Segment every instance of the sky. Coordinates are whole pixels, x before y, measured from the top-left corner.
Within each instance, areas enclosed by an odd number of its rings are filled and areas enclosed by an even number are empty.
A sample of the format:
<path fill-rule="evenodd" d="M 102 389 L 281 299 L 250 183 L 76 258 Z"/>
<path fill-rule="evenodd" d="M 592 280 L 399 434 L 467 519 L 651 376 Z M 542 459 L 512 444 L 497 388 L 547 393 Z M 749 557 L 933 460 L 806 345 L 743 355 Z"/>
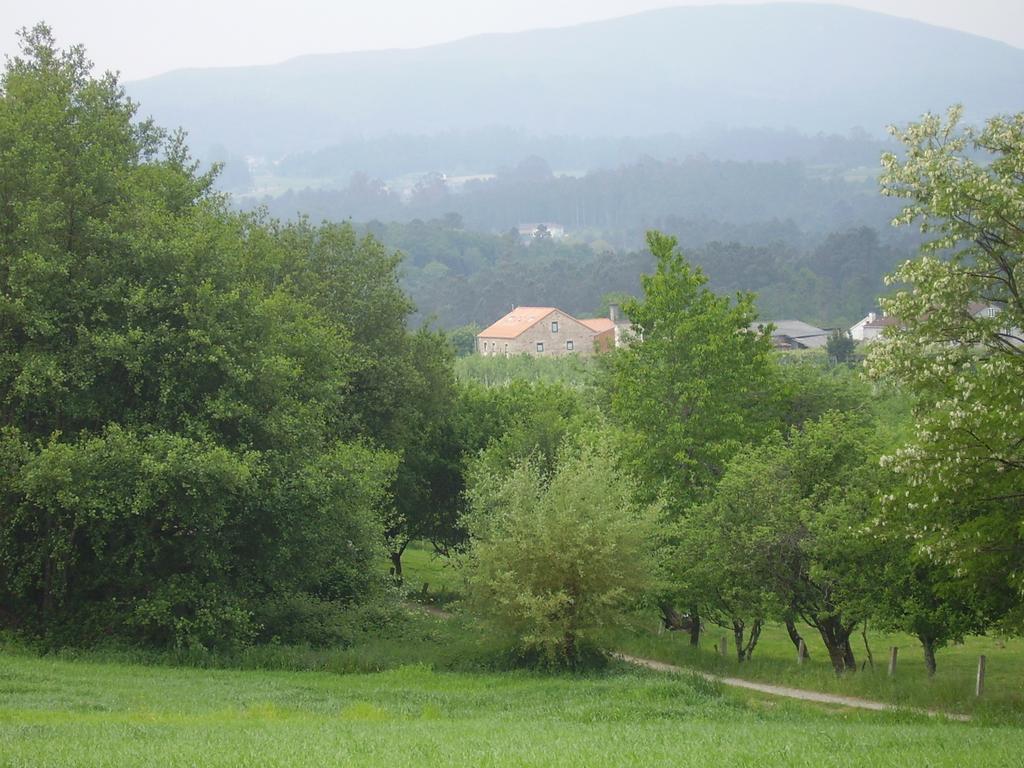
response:
<path fill-rule="evenodd" d="M 82 43 L 98 68 L 119 71 L 127 82 L 183 67 L 227 66 L 276 63 L 303 54 L 425 46 L 486 32 L 510 32 L 606 19 L 670 5 L 702 5 L 727 4 L 719 0 L 523 0 L 225 0 L 10 0 L 0 3 L 0 54 L 17 53 L 16 29 L 44 20 L 53 28 L 60 45 Z M 1024 48 L 1024 0 L 838 0 L 832 3 L 888 13 L 977 34 Z M 725 0 L 730 4 L 752 4 L 763 0 Z"/>

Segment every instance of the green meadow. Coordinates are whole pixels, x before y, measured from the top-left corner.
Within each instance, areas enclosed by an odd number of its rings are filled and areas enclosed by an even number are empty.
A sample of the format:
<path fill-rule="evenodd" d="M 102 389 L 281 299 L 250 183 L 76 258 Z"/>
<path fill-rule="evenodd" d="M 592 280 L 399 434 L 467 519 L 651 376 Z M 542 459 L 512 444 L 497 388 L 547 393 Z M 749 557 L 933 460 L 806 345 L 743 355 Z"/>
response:
<path fill-rule="evenodd" d="M 768 626 L 752 661 L 740 665 L 713 650 L 721 632 L 708 631 L 700 648 L 691 650 L 685 636 L 658 632 L 654 615 L 637 615 L 634 625 L 608 638 L 624 651 L 717 673 L 974 715 L 970 724 L 903 711 L 877 713 L 780 699 L 724 687 L 687 674 L 674 675 L 644 671 L 618 662 L 585 674 L 521 671 L 504 643 L 458 612 L 459 573 L 425 546 L 416 544 L 405 553 L 406 587 L 410 594 L 457 611 L 450 619 L 413 610 L 397 615 L 385 631 L 365 632 L 346 648 L 318 649 L 270 644 L 228 655 L 115 648 L 42 653 L 17 641 L 0 645 L 0 766 L 557 766 L 712 765 L 749 766 L 1018 766 L 1024 748 L 1019 670 L 1024 668 L 1024 642 L 980 637 L 940 652 L 938 675 L 929 681 L 911 638 L 869 633 L 877 669 L 837 678 L 809 632 L 810 662 L 797 667 L 784 629 Z M 981 651 L 989 657 L 988 689 L 981 701 L 973 698 L 973 662 Z M 896 678 L 884 675 L 887 645 L 902 646 Z"/>
<path fill-rule="evenodd" d="M 856 712 L 746 696 L 693 678 L 617 668 L 585 676 L 436 671 L 424 665 L 404 666 L 377 673 L 208 669 L 40 657 L 7 651 L 0 658 L 0 766 L 550 766 L 715 765 L 746 766 L 1018 766 L 1024 750 L 1024 730 L 1010 726 L 952 723 L 909 714 Z"/>
<path fill-rule="evenodd" d="M 780 624 L 765 625 L 752 659 L 738 663 L 731 632 L 713 625 L 707 626 L 699 648 L 691 648 L 688 634 L 662 631 L 656 611 L 638 612 L 629 626 L 609 632 L 605 644 L 626 653 L 725 676 L 887 702 L 900 706 L 970 714 L 1024 725 L 1024 639 L 1017 637 L 983 636 L 967 637 L 962 644 L 954 644 L 937 651 L 937 674 L 928 678 L 919 640 L 903 633 L 881 632 L 869 627 L 866 647 L 862 631 L 853 635 L 854 651 L 862 669 L 859 673 L 836 676 L 814 628 L 800 627 L 811 657 L 799 666 L 791 640 Z M 443 605 L 457 601 L 460 583 L 458 570 L 424 544 L 416 543 L 405 554 L 406 583 L 410 593 L 420 598 L 423 584 L 428 585 L 427 602 Z M 985 687 L 981 699 L 974 695 L 979 655 L 986 655 Z M 890 647 L 898 647 L 895 676 L 887 675 Z M 727 641 L 727 656 L 718 654 L 718 643 L 724 636 Z"/>

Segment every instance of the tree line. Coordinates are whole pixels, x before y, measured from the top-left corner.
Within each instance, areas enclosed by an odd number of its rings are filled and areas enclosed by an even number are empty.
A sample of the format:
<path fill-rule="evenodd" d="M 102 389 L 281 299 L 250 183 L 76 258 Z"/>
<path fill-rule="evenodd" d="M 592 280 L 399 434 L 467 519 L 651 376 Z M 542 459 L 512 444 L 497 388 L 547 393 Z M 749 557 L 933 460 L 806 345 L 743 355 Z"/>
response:
<path fill-rule="evenodd" d="M 1021 628 L 1024 499 L 1021 408 L 1024 308 L 1020 294 L 1023 116 L 993 119 L 982 129 L 931 116 L 896 136 L 908 152 L 884 157 L 883 191 L 907 202 L 900 221 L 924 223 L 927 246 L 893 275 L 900 288 L 885 306 L 904 321 L 860 368 L 779 358 L 765 333 L 748 331 L 757 314 L 752 293 L 721 296 L 669 234 L 647 234 L 649 269 L 625 307 L 637 338 L 612 354 L 531 380 L 454 366 L 455 351 L 445 335 L 409 325 L 413 306 L 399 283 L 402 255 L 349 224 L 286 222 L 233 209 L 189 155 L 183 137 L 138 120 L 114 75 L 95 78 L 81 47 L 59 50 L 45 25 L 22 33 L 22 53 L 9 61 L 0 83 L 0 463 L 0 625 L 56 643 L 87 644 L 113 638 L 156 646 L 229 647 L 264 641 L 340 643 L 354 621 L 394 602 L 408 543 L 423 539 L 463 565 L 468 605 L 548 661 L 579 664 L 602 630 L 641 604 L 659 608 L 666 625 L 692 631 L 717 623 L 733 633 L 738 659 L 752 656 L 765 621 L 784 622 L 798 647 L 805 626 L 816 632 L 837 672 L 857 668 L 850 635 L 866 621 L 915 634 L 933 671 L 936 650 L 969 632 Z M 970 302 L 986 301 L 992 312 L 968 313 Z"/>

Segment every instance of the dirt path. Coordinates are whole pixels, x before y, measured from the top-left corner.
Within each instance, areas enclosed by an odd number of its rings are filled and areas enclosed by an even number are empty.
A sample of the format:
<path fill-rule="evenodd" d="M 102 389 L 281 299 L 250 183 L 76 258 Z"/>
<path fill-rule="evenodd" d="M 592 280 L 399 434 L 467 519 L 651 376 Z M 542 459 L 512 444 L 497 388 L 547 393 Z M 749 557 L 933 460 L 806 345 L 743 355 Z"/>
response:
<path fill-rule="evenodd" d="M 656 671 L 677 674 L 692 674 L 709 681 L 732 687 L 740 688 L 770 695 L 804 701 L 877 711 L 905 711 L 963 722 L 971 721 L 970 715 L 945 712 L 937 710 L 901 707 L 893 704 L 855 697 L 845 696 L 750 681 L 739 678 L 718 676 L 695 669 L 677 666 L 654 660 L 641 658 L 622 653 L 613 653 L 614 657 L 632 664 Z M 408 603 L 409 607 L 443 619 L 453 618 L 451 613 L 434 606 L 416 603 Z"/>
<path fill-rule="evenodd" d="M 906 711 L 965 722 L 971 719 L 969 715 L 930 710 L 900 707 L 896 705 L 861 698 L 838 695 L 754 682 L 738 678 L 717 676 L 701 671 L 672 665 L 648 659 L 640 658 L 616 652 L 615 657 L 632 664 L 660 672 L 692 674 L 727 686 L 741 688 L 771 695 L 805 701 L 878 711 Z"/>

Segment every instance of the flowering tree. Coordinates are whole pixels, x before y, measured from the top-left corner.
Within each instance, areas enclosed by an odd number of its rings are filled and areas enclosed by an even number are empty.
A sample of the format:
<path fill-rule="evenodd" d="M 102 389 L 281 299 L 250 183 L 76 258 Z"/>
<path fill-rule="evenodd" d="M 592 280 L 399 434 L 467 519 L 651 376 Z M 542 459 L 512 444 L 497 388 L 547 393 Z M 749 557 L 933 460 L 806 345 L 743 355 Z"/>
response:
<path fill-rule="evenodd" d="M 888 313 L 901 319 L 901 327 L 891 329 L 887 343 L 874 345 L 867 364 L 872 375 L 894 377 L 918 397 L 916 433 L 908 445 L 887 458 L 907 482 L 899 497 L 888 496 L 890 508 L 899 507 L 914 520 L 922 552 L 946 563 L 1005 596 L 1000 612 L 1019 625 L 1024 617 L 1019 608 L 1024 590 L 1024 332 L 1024 114 L 990 119 L 983 128 L 961 126 L 961 108 L 952 108 L 945 118 L 931 114 L 902 131 L 892 131 L 907 149 L 901 158 L 891 153 L 883 157 L 882 193 L 909 200 L 894 225 L 919 224 L 926 240 L 919 257 L 905 262 L 889 280 L 907 286 L 882 304 Z"/>

